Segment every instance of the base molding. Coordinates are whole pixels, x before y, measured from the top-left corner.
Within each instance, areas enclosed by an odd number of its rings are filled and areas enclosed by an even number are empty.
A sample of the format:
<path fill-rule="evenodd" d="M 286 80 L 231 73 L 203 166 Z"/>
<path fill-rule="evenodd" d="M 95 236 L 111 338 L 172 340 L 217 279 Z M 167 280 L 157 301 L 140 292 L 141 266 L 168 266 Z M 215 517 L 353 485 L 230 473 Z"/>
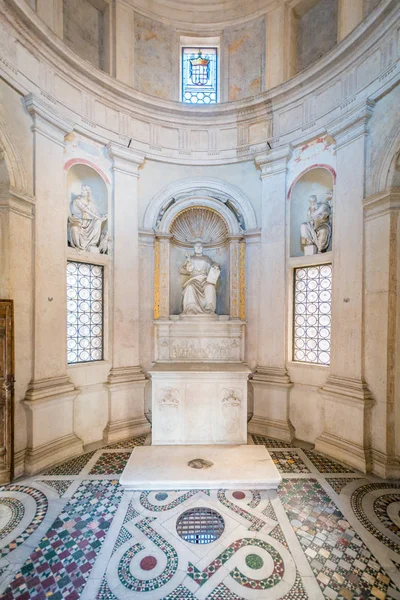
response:
<path fill-rule="evenodd" d="M 108 376 L 107 382 L 109 386 L 123 384 L 138 382 L 147 382 L 146 378 L 140 366 L 129 366 L 127 367 L 122 367 L 112 368 Z"/>
<path fill-rule="evenodd" d="M 377 450 L 371 449 L 372 472 L 375 474 L 384 479 L 400 479 L 400 458 L 392 455 L 388 455 L 384 453 Z"/>
<path fill-rule="evenodd" d="M 23 449 L 14 453 L 14 478 L 18 478 L 24 474 L 24 468 L 25 462 L 26 448 Z"/>
<path fill-rule="evenodd" d="M 320 389 L 324 402 L 324 431 L 317 439 L 315 445 L 316 450 L 328 455 L 334 459 L 340 460 L 365 473 L 370 471 L 372 466 L 371 455 L 371 410 L 373 402 L 373 398 L 366 383 L 363 378 L 349 378 L 330 374 L 325 385 Z"/>
<path fill-rule="evenodd" d="M 253 388 L 253 416 L 248 425 L 248 429 L 249 433 L 253 433 L 282 440 L 282 441 L 291 442 L 295 436 L 295 430 L 290 421 L 289 414 L 289 402 L 290 390 L 293 384 L 285 367 L 258 366 L 250 380 Z"/>
<path fill-rule="evenodd" d="M 34 475 L 43 469 L 59 462 L 73 457 L 83 453 L 83 443 L 74 433 L 34 448 L 27 448 L 25 455 L 25 473 L 28 475 Z"/>
<path fill-rule="evenodd" d="M 37 380 L 33 380 L 29 383 L 27 391 L 25 395 L 25 402 L 27 406 L 30 403 L 34 403 L 43 402 L 49 400 L 49 401 L 60 397 L 75 396 L 79 393 L 70 379 L 67 375 L 64 376 L 54 377 Z"/>
<path fill-rule="evenodd" d="M 315 450 L 351 466 L 364 473 L 371 471 L 371 450 L 363 447 L 362 445 L 338 437 L 330 433 L 324 432 L 316 441 L 315 446 Z"/>
<path fill-rule="evenodd" d="M 126 367 L 116 367 L 112 368 L 109 374 L 106 386 L 108 390 L 108 422 L 103 432 L 103 437 L 104 443 L 111 443 L 124 440 L 137 435 L 147 434 L 150 430 L 150 425 L 144 414 L 144 393 L 148 380 L 144 374 L 140 366 L 128 366 Z"/>
<path fill-rule="evenodd" d="M 289 388 L 293 386 L 286 368 L 282 367 L 273 367 L 259 366 L 255 371 L 251 377 L 251 381 L 259 383 L 266 385 L 270 384 L 271 385 Z"/>
<path fill-rule="evenodd" d="M 136 436 L 147 434 L 150 432 L 151 428 L 148 420 L 144 417 L 139 417 L 134 419 L 109 422 L 104 430 L 103 435 L 104 443 L 110 443 L 124 440 Z"/>
<path fill-rule="evenodd" d="M 368 407 L 373 404 L 373 398 L 370 392 L 367 384 L 363 378 L 359 379 L 347 378 L 334 375 L 330 375 L 321 390 L 322 394 L 327 397 L 330 397 L 338 402 L 344 403 L 355 404 L 359 403 Z"/>
<path fill-rule="evenodd" d="M 288 421 L 280 421 L 254 415 L 248 424 L 248 433 L 251 433 L 264 436 L 269 437 L 288 442 L 292 442 L 295 432 L 293 425 Z"/>

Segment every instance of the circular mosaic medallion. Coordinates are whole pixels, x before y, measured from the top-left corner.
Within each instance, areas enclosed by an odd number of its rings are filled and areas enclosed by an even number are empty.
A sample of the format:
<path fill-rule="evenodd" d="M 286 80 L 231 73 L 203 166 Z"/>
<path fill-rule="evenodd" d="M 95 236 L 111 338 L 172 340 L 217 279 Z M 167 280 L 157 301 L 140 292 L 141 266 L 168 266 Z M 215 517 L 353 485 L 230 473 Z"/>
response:
<path fill-rule="evenodd" d="M 218 512 L 207 507 L 197 507 L 188 510 L 181 514 L 177 521 L 176 528 L 178 535 L 187 542 L 194 544 L 206 544 L 211 543 L 218 539 L 223 533 L 225 526 L 223 518 Z"/>
<path fill-rule="evenodd" d="M 168 494 L 164 492 L 160 492 L 155 495 L 155 499 L 158 501 L 162 501 L 168 498 Z"/>
<path fill-rule="evenodd" d="M 210 461 L 204 459 L 198 458 L 192 460 L 187 463 L 189 467 L 196 469 L 207 469 L 212 467 L 214 463 Z"/>
<path fill-rule="evenodd" d="M 246 565 L 250 568 L 255 570 L 260 569 L 263 567 L 264 563 L 263 559 L 257 554 L 248 554 L 245 559 Z"/>
<path fill-rule="evenodd" d="M 241 491 L 234 491 L 232 495 L 235 499 L 240 500 L 245 498 L 245 493 Z"/>
<path fill-rule="evenodd" d="M 153 556 L 147 556 L 142 559 L 140 563 L 140 567 L 142 570 L 149 571 L 153 569 L 154 569 L 157 564 L 157 559 Z"/>

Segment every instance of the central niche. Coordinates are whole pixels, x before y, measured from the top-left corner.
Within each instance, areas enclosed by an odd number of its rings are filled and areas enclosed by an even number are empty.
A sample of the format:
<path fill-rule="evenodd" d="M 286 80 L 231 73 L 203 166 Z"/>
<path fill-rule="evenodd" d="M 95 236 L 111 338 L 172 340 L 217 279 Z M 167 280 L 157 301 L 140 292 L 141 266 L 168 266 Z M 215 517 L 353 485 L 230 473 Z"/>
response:
<path fill-rule="evenodd" d="M 172 316 L 182 313 L 182 292 L 183 286 L 189 277 L 182 273 L 185 262 L 193 255 L 195 243 L 201 242 L 203 249 L 203 254 L 220 267 L 220 275 L 215 285 L 216 297 L 216 315 L 229 315 L 230 308 L 229 301 L 230 278 L 229 280 L 230 264 L 228 228 L 224 220 L 217 212 L 210 208 L 198 206 L 192 206 L 181 211 L 173 220 L 168 231 L 172 234 L 170 250 L 170 308 Z"/>

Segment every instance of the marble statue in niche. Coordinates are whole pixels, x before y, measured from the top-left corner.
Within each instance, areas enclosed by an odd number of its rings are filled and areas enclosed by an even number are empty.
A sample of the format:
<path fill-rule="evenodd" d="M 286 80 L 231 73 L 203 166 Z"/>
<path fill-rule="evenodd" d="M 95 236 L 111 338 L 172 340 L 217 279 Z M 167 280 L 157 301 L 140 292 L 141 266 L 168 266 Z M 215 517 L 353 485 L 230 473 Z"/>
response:
<path fill-rule="evenodd" d="M 103 223 L 108 220 L 108 215 L 101 215 L 98 210 L 92 198 L 92 192 L 90 186 L 86 185 L 82 185 L 80 195 L 76 196 L 72 203 L 72 209 L 68 220 L 70 236 L 70 245 L 80 250 L 96 253 L 107 253 L 109 248 L 110 238 L 104 231 L 102 235 Z"/>
<path fill-rule="evenodd" d="M 182 292 L 182 315 L 211 315 L 215 314 L 217 300 L 216 287 L 221 271 L 219 264 L 212 261 L 210 257 L 203 255 L 203 245 L 201 240 L 196 240 L 194 244 L 194 254 L 190 256 L 187 254 L 186 259 L 180 270 L 180 274 L 189 278 L 184 282 Z"/>
<path fill-rule="evenodd" d="M 321 253 L 327 251 L 331 240 L 332 230 L 332 210 L 331 205 L 332 191 L 329 191 L 326 199 L 319 201 L 316 195 L 311 195 L 309 199 L 309 208 L 307 214 L 307 221 L 301 224 L 301 243 L 304 249 L 304 254 L 312 254 Z"/>

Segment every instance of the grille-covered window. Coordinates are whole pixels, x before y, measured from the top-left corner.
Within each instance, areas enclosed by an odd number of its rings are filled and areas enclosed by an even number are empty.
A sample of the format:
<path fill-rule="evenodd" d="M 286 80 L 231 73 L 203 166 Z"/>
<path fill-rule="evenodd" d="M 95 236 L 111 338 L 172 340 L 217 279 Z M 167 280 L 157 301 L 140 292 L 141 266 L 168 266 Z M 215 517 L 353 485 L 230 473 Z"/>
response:
<path fill-rule="evenodd" d="M 103 266 L 78 262 L 68 261 L 67 266 L 67 360 L 68 364 L 103 360 L 103 302 L 104 270 Z"/>
<path fill-rule="evenodd" d="M 332 264 L 297 268 L 294 272 L 294 312 L 293 335 L 293 361 L 330 365 L 331 311 L 332 275 Z"/>

